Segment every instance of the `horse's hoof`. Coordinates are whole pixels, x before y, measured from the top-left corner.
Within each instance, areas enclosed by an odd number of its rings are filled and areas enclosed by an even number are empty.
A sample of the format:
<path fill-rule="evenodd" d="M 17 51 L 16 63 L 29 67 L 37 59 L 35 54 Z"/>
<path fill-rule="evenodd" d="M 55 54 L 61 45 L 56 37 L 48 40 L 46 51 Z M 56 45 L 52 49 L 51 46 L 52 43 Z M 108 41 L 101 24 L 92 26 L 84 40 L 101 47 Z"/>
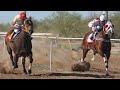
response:
<path fill-rule="evenodd" d="M 17 64 L 15 67 L 14 65 L 14 69 L 19 67 L 18 66 Z"/>
<path fill-rule="evenodd" d="M 92 61 L 95 61 L 95 59 L 92 59 Z"/>
<path fill-rule="evenodd" d="M 27 71 L 24 71 L 25 74 L 27 74 Z"/>
<path fill-rule="evenodd" d="M 14 69 L 14 66 L 12 66 L 12 69 Z"/>
<path fill-rule="evenodd" d="M 27 74 L 27 72 L 28 71 L 24 70 L 24 73 Z"/>
<path fill-rule="evenodd" d="M 30 70 L 28 70 L 28 74 L 31 74 L 33 72 Z"/>
<path fill-rule="evenodd" d="M 109 77 L 110 75 L 108 73 L 104 76 Z"/>
<path fill-rule="evenodd" d="M 81 62 L 84 62 L 83 58 L 82 60 L 81 58 Z"/>

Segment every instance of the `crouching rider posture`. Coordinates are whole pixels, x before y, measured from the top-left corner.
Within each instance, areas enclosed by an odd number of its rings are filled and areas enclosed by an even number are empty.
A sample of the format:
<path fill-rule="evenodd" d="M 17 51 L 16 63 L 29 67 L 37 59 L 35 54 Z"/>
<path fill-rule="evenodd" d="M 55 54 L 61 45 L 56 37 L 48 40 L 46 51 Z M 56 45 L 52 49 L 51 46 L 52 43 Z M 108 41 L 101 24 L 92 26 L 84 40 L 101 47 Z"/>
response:
<path fill-rule="evenodd" d="M 96 35 L 103 29 L 103 27 L 107 21 L 107 16 L 106 18 L 105 14 L 102 14 L 99 18 L 95 18 L 95 19 L 88 23 L 88 27 L 92 28 L 93 33 L 90 39 L 92 40 L 93 39 L 94 40 Z"/>
<path fill-rule="evenodd" d="M 20 14 L 16 15 L 13 20 L 11 27 L 13 30 L 14 28 L 11 39 L 10 41 L 14 41 L 12 40 L 18 35 L 21 30 L 24 30 L 24 23 L 25 19 L 27 19 L 25 11 L 21 11 Z M 23 23 L 19 23 L 16 21 L 21 20 L 23 21 Z M 31 33 L 30 35 L 30 36 L 32 40 Z"/>
<path fill-rule="evenodd" d="M 17 21 L 13 27 L 14 29 L 13 34 L 11 38 L 11 40 L 12 42 L 14 38 L 18 35 L 20 31 L 24 29 L 24 25 L 20 24 L 19 24 Z"/>

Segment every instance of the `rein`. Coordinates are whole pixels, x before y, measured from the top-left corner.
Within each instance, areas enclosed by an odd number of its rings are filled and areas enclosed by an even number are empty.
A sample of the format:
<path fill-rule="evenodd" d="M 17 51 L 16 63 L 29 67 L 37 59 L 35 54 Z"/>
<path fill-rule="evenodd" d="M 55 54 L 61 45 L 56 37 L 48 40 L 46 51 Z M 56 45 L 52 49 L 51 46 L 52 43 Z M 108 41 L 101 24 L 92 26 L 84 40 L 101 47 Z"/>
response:
<path fill-rule="evenodd" d="M 96 37 L 95 40 L 98 41 L 110 42 L 112 42 L 110 40 L 102 38 Z M 106 35 L 104 25 L 103 27 L 103 31 Z M 102 32 L 101 30 L 100 34 Z"/>
<path fill-rule="evenodd" d="M 112 42 L 109 40 L 107 40 L 103 38 L 96 38 L 94 39 L 99 41 L 100 40 L 106 42 Z"/>

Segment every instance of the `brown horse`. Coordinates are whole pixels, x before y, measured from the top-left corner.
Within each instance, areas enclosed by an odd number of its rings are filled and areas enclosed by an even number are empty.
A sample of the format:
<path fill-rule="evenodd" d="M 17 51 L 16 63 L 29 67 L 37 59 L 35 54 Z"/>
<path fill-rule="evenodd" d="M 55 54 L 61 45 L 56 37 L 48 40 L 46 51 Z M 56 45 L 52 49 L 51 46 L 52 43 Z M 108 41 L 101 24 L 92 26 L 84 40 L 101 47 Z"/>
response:
<path fill-rule="evenodd" d="M 105 25 L 101 31 L 102 32 L 99 32 L 96 36 L 95 40 L 89 41 L 88 39 L 90 38 L 88 38 L 90 34 L 91 36 L 92 32 L 87 33 L 84 38 L 82 43 L 83 55 L 83 59 L 82 57 L 81 62 L 84 62 L 84 60 L 88 52 L 88 51 L 92 49 L 93 51 L 93 56 L 92 60 L 94 60 L 94 57 L 97 52 L 100 56 L 102 56 L 103 59 L 105 64 L 106 71 L 106 75 L 110 75 L 108 73 L 108 62 L 110 57 L 111 49 L 111 43 L 110 38 L 113 36 L 114 32 L 113 28 L 114 26 L 111 21 L 108 21 Z"/>
<path fill-rule="evenodd" d="M 32 70 L 31 72 L 33 59 L 32 46 L 31 38 L 30 36 L 33 32 L 33 23 L 31 19 L 30 17 L 30 19 L 26 19 L 23 21 L 19 20 L 16 22 L 21 23 L 24 25 L 24 30 L 21 30 L 19 34 L 13 39 L 13 42 L 10 41 L 9 37 L 13 31 L 14 30 L 9 31 L 6 35 L 5 39 L 5 43 L 7 48 L 8 53 L 10 56 L 11 62 L 12 60 L 12 65 L 13 69 L 18 68 L 18 63 L 17 65 L 19 57 L 22 57 L 23 70 L 26 75 L 27 73 L 25 66 L 25 58 L 28 57 L 29 57 L 30 61 L 30 63 L 28 73 L 31 74 Z"/>

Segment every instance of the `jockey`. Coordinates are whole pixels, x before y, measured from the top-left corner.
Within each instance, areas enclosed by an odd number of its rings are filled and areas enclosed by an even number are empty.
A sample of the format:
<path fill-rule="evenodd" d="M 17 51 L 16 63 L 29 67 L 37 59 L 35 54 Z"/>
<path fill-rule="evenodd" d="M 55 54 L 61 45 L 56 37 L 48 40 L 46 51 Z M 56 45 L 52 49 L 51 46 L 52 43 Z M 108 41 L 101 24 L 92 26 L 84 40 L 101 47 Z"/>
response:
<path fill-rule="evenodd" d="M 25 11 L 21 11 L 20 14 L 16 15 L 13 20 L 12 24 L 14 25 L 17 20 L 24 20 L 26 18 L 26 14 Z"/>
<path fill-rule="evenodd" d="M 23 25 L 19 25 L 17 22 L 17 20 L 22 20 L 26 19 L 26 15 L 25 11 L 21 11 L 20 14 L 16 15 L 13 20 L 11 27 L 14 28 L 14 34 L 12 36 L 12 40 L 20 31 L 21 30 L 23 29 Z"/>
<path fill-rule="evenodd" d="M 88 27 L 92 28 L 93 34 L 91 38 L 91 39 L 95 39 L 96 34 L 102 30 L 103 28 L 103 27 L 107 21 L 107 16 L 106 18 L 105 14 L 102 14 L 99 18 L 95 18 L 95 19 L 88 23 Z"/>

